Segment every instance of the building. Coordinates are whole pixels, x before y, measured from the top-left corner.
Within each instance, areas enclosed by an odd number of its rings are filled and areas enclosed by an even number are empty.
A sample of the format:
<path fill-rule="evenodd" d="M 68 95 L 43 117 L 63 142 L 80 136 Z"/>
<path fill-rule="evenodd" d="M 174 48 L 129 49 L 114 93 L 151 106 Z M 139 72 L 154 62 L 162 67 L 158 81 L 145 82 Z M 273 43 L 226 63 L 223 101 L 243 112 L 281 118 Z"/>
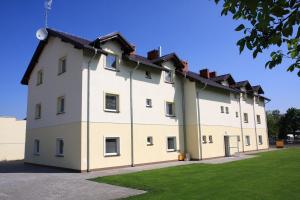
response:
<path fill-rule="evenodd" d="M 17 120 L 16 118 L 12 117 L 1 116 L 0 119 L 0 162 L 5 161 L 21 160 L 24 159 L 25 144 L 26 122 L 25 120 Z"/>
<path fill-rule="evenodd" d="M 48 28 L 48 36 L 46 40 L 40 42 L 24 75 L 21 83 L 28 86 L 28 99 L 26 145 L 25 162 L 72 169 L 81 171 L 123 166 L 131 166 L 143 164 L 176 160 L 179 152 L 190 154 L 192 159 L 201 159 L 231 155 L 239 151 L 249 151 L 268 148 L 267 132 L 264 103 L 268 99 L 262 96 L 264 90 L 259 86 L 251 86 L 248 81 L 236 82 L 230 74 L 219 76 L 205 69 L 197 73 L 188 71 L 188 63 L 183 61 L 174 53 L 161 56 L 159 50 L 151 50 L 146 57 L 140 56 L 135 53 L 135 47 L 131 44 L 119 33 L 114 33 L 97 38 L 91 41 Z"/>

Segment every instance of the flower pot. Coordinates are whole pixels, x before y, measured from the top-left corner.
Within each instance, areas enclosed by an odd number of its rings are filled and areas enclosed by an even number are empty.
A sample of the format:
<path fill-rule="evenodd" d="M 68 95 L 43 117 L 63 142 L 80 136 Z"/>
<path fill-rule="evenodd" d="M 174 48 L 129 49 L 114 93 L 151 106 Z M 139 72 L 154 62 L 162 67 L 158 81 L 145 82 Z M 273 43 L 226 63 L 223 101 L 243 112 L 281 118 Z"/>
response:
<path fill-rule="evenodd" d="M 284 140 L 277 140 L 276 143 L 276 148 L 283 148 L 284 146 Z"/>

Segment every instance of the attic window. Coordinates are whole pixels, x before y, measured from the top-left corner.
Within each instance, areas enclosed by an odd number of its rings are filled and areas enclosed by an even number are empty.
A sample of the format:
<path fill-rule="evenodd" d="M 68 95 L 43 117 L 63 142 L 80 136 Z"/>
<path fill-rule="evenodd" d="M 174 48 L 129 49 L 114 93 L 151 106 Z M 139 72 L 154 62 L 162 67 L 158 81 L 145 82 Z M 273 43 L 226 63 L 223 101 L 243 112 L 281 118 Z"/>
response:
<path fill-rule="evenodd" d="M 171 71 L 166 71 L 165 74 L 165 82 L 169 83 L 173 83 L 174 81 L 173 77 L 174 79 L 173 75 L 174 77 L 173 71 L 169 70 Z"/>
<path fill-rule="evenodd" d="M 149 79 L 153 78 L 151 76 L 151 72 L 150 71 L 146 71 L 145 74 L 145 78 Z"/>
<path fill-rule="evenodd" d="M 116 70 L 117 68 L 117 57 L 116 55 L 108 54 L 106 57 L 106 63 L 105 68 L 113 70 Z"/>

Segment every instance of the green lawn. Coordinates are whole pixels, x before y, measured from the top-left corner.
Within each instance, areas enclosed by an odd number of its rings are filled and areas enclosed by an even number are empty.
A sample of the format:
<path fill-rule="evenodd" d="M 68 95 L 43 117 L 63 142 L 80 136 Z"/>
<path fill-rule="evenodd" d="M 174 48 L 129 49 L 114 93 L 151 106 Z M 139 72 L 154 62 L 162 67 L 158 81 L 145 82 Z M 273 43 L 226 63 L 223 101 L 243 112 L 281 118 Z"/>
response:
<path fill-rule="evenodd" d="M 176 200 L 181 199 L 224 199 L 233 200 L 260 199 L 258 200 L 276 199 L 293 200 L 300 199 L 300 148 L 293 148 L 284 150 L 262 153 L 260 153 L 258 157 L 224 164 L 195 164 L 134 173 L 130 174 L 96 178 L 94 181 L 101 182 L 149 191 L 145 194 L 132 197 L 128 199 L 172 199 Z"/>

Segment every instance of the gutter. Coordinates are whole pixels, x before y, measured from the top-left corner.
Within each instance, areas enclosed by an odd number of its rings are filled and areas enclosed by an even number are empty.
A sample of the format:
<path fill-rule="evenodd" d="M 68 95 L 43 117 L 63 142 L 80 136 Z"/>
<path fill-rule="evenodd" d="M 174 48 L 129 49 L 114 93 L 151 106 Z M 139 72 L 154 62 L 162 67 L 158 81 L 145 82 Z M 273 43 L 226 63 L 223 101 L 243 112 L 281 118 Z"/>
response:
<path fill-rule="evenodd" d="M 140 63 L 138 60 L 137 63 L 134 69 L 130 71 L 130 119 L 131 135 L 131 166 L 134 167 L 134 140 L 133 133 L 134 135 L 133 128 L 133 107 L 132 90 L 132 78 L 133 72 L 137 70 L 140 65 Z"/>

